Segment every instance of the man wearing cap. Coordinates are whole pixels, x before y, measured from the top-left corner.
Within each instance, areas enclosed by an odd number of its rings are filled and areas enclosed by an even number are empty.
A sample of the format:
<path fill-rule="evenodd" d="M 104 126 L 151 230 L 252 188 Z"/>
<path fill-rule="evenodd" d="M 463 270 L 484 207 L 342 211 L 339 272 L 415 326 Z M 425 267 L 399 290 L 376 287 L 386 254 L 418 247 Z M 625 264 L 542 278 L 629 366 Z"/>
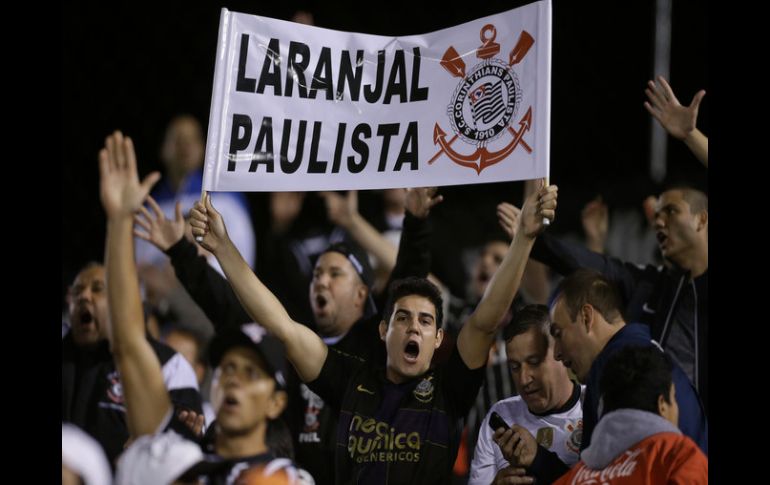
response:
<path fill-rule="evenodd" d="M 212 344 L 211 361 L 215 368 L 212 396 L 217 419 L 211 444 L 205 451 L 214 452 L 184 471 L 178 467 L 180 460 L 197 456 L 186 452 L 176 453 L 190 446 L 183 441 L 179 442 L 167 433 L 159 433 L 171 419 L 173 410 L 164 382 L 159 360 L 144 336 L 144 324 L 136 264 L 133 257 L 133 218 L 158 176 L 155 172 L 140 183 L 137 176 L 135 156 L 131 140 L 117 133 L 107 138 L 106 147 L 99 152 L 101 201 L 107 215 L 106 265 L 108 301 L 111 325 L 109 336 L 117 367 L 121 374 L 126 404 L 126 419 L 129 432 L 136 441 L 134 451 L 120 463 L 119 483 L 150 485 L 171 482 L 181 471 L 183 481 L 203 476 L 212 484 L 257 482 L 259 478 L 268 477 L 280 484 L 308 483 L 286 458 L 276 459 L 266 445 L 265 438 L 269 421 L 278 418 L 286 404 L 282 346 L 255 324 L 241 326 L 220 334 Z"/>
<path fill-rule="evenodd" d="M 315 322 L 315 329 L 326 345 L 350 354 L 380 362 L 384 359 L 385 353 L 378 331 L 380 315 L 371 292 L 374 276 L 366 253 L 352 243 L 341 242 L 329 246 L 318 258 L 309 287 L 309 299 Z M 157 217 L 144 226 L 150 240 L 169 255 L 178 278 L 218 330 L 254 321 L 244 310 L 228 282 L 209 266 L 198 254 L 196 246 L 184 238 L 184 222 Z M 337 415 L 324 401 L 297 378 L 294 371 L 288 373 L 289 405 L 285 419 L 291 429 L 297 462 L 311 472 L 319 485 L 334 483 L 334 461 L 336 437 Z M 407 210 L 395 268 L 391 275 L 390 280 L 407 276 L 427 276 L 430 260 L 428 241 L 430 232 L 427 217 L 431 208 L 442 200 L 429 189 L 410 189 L 411 196 L 407 198 Z"/>
<path fill-rule="evenodd" d="M 288 357 L 303 380 L 340 412 L 335 458 L 337 483 L 446 483 L 449 479 L 459 440 L 459 428 L 480 387 L 489 349 L 502 316 L 509 306 L 517 289 L 533 241 L 542 228 L 542 218 L 553 219 L 556 203 L 556 186 L 542 188 L 527 200 L 522 215 L 535 230 L 519 231 L 479 306 L 459 334 L 456 349 L 447 363 L 431 371 L 431 359 L 442 338 L 442 304 L 439 289 L 423 278 L 409 278 L 397 281 L 391 288 L 384 318 L 379 324 L 379 336 L 386 344 L 386 367 L 382 368 L 382 361 L 361 358 L 328 346 L 315 333 L 292 319 L 278 300 L 250 269 L 231 242 L 220 214 L 215 210 L 207 195 L 205 206 L 198 201 L 191 211 L 191 224 L 202 245 L 216 256 L 229 281 L 248 313 L 286 344 Z"/>

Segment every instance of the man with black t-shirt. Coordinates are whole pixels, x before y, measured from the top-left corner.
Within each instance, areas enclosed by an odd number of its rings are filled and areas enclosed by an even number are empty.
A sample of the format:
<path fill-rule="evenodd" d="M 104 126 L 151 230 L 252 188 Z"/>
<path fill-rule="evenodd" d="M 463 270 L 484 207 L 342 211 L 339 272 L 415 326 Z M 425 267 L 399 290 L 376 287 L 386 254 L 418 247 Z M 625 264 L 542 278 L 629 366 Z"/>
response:
<path fill-rule="evenodd" d="M 62 421 L 75 424 L 97 440 L 103 448 L 111 464 L 123 450 L 129 438 L 122 382 L 122 377 L 115 365 L 113 352 L 108 341 L 109 323 L 105 266 L 94 262 L 86 265 L 78 274 L 68 292 L 68 309 L 71 326 L 69 332 L 62 338 Z M 172 403 L 177 410 L 185 410 L 202 413 L 202 403 L 194 371 L 182 355 L 143 332 L 144 337 L 163 369 L 163 380 Z M 173 419 L 171 427 L 191 438 L 193 433 L 181 422 Z"/>
<path fill-rule="evenodd" d="M 557 187 L 542 187 L 527 200 L 520 219 L 528 221 L 529 231 L 520 230 L 512 242 L 504 260 L 489 286 L 484 297 L 459 334 L 456 348 L 446 364 L 430 370 L 431 357 L 443 338 L 441 295 L 435 286 L 423 279 L 407 279 L 392 285 L 384 318 L 379 325 L 379 335 L 386 345 L 386 366 L 331 349 L 309 328 L 292 320 L 279 301 L 251 270 L 228 237 L 223 220 L 206 195 L 205 204 L 198 202 L 191 211 L 191 224 L 202 245 L 216 256 L 236 294 L 251 317 L 263 325 L 286 345 L 287 355 L 303 381 L 341 413 L 338 427 L 336 457 L 336 483 L 445 483 L 449 478 L 459 439 L 459 426 L 474 400 L 482 381 L 484 366 L 499 323 L 515 294 L 534 239 L 542 229 L 543 218 L 552 219 L 555 212 Z"/>
<path fill-rule="evenodd" d="M 382 308 L 384 302 L 375 302 L 371 294 L 374 276 L 366 254 L 352 243 L 334 243 L 324 250 L 316 261 L 308 294 L 316 331 L 326 345 L 347 353 L 380 361 L 384 359 L 384 346 L 378 336 L 378 325 L 381 319 L 376 307 Z M 198 254 L 198 248 L 184 237 L 185 223 L 181 215 L 175 220 L 167 219 L 150 204 L 149 209 L 136 219 L 142 231 L 137 231 L 167 254 L 181 283 L 215 326 L 217 333 L 254 321 L 244 310 L 228 282 Z M 337 412 L 333 410 L 316 394 L 297 378 L 291 368 L 287 378 L 288 405 L 284 418 L 291 430 L 296 460 L 313 475 L 319 485 L 331 485 L 334 481 L 334 458 L 336 443 Z M 430 262 L 429 243 L 430 230 L 427 218 L 429 211 L 442 200 L 431 189 L 415 188 L 408 191 L 404 229 L 391 279 L 409 276 L 427 276 Z M 289 313 L 292 305 L 285 301 Z"/>

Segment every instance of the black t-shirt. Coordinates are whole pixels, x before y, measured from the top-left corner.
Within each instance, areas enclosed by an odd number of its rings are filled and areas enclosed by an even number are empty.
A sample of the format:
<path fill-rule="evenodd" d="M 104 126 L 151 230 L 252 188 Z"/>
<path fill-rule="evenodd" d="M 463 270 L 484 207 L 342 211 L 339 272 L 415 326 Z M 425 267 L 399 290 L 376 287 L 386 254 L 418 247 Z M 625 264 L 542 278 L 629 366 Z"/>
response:
<path fill-rule="evenodd" d="M 75 346 L 71 333 L 62 339 L 62 421 L 71 422 L 87 432 L 101 444 L 112 466 L 123 451 L 129 436 L 126 420 L 125 405 L 121 381 L 106 340 L 99 343 L 94 349 L 86 350 Z M 151 338 L 147 338 L 164 371 L 164 379 L 175 413 L 180 410 L 191 410 L 199 414 L 203 413 L 201 397 L 191 371 L 188 378 L 175 370 L 183 357 L 168 346 Z M 172 419 L 168 427 L 190 439 L 195 439 L 192 431 L 178 419 Z"/>
<path fill-rule="evenodd" d="M 308 386 L 322 397 L 328 405 L 340 410 L 336 444 L 336 484 L 360 483 L 367 484 L 448 483 L 457 451 L 463 419 L 474 402 L 483 378 L 483 367 L 476 370 L 468 369 L 455 349 L 447 363 L 430 370 L 422 376 L 400 384 L 394 384 L 385 378 L 385 369 L 331 347 L 319 377 Z"/>
<path fill-rule="evenodd" d="M 294 444 L 295 460 L 311 473 L 318 485 L 331 485 L 335 482 L 334 471 L 338 411 L 325 403 L 323 399 L 301 382 L 295 372 L 289 372 L 289 404 L 287 408 L 285 420 L 291 429 Z M 357 322 L 352 328 L 350 332 L 337 342 L 328 346 L 332 348 L 376 362 L 385 361 L 385 349 L 377 331 L 378 317 Z"/>

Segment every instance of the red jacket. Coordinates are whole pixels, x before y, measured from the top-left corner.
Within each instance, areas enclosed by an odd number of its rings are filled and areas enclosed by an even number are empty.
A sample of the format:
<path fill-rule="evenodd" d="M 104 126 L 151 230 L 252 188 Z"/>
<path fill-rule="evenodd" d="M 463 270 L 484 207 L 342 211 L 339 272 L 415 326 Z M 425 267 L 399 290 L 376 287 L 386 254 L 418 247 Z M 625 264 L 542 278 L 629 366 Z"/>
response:
<path fill-rule="evenodd" d="M 708 460 L 704 454 L 691 439 L 683 435 L 671 432 L 664 432 L 649 436 L 621 453 L 605 468 L 596 470 L 588 468 L 582 460 L 555 483 L 559 485 L 597 484 L 621 484 L 625 485 L 650 484 L 708 484 Z"/>

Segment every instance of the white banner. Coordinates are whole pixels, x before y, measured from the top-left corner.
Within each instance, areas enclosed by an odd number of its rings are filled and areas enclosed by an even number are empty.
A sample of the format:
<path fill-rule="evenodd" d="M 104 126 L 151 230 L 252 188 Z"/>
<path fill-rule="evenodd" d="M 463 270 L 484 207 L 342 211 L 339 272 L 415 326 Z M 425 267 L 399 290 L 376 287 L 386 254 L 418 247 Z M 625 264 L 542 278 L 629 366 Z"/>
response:
<path fill-rule="evenodd" d="M 456 185 L 530 179 L 548 176 L 550 125 L 551 0 L 542 1 L 425 35 L 390 37 L 341 32 L 284 21 L 222 10 L 205 163 L 203 189 L 214 191 L 307 191 Z"/>

